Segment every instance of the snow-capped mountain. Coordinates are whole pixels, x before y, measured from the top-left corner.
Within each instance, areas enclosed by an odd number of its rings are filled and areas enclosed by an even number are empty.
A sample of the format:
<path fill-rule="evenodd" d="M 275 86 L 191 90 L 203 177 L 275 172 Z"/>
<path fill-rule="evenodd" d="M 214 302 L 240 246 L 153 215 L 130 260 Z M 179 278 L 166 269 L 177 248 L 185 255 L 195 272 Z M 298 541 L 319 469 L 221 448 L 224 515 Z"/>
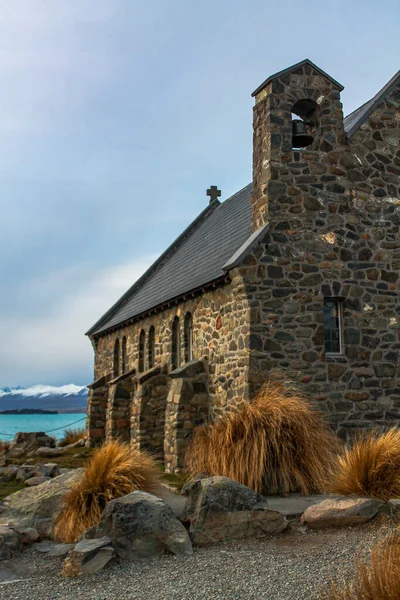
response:
<path fill-rule="evenodd" d="M 78 386 L 74 384 L 69 384 L 61 386 L 54 386 L 40 384 L 25 388 L 20 386 L 11 388 L 9 387 L 0 387 L 0 412 L 4 410 L 29 408 L 34 409 L 39 409 L 56 410 L 59 412 L 85 412 L 87 402 L 88 388 L 85 386 Z"/>

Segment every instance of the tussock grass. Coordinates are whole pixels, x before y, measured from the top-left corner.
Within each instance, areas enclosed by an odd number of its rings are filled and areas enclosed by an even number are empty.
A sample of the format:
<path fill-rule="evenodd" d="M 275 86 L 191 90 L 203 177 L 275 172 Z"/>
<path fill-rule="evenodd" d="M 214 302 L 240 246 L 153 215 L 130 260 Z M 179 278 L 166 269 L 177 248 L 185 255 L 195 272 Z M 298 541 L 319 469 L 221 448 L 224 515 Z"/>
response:
<path fill-rule="evenodd" d="M 78 442 L 86 436 L 86 432 L 85 428 L 81 428 L 71 429 L 71 428 L 65 430 L 61 439 L 58 443 L 58 447 L 62 447 Z"/>
<path fill-rule="evenodd" d="M 151 456 L 139 451 L 135 446 L 117 441 L 112 441 L 97 449 L 88 463 L 85 471 L 79 481 L 74 484 L 66 496 L 63 508 L 54 529 L 54 537 L 57 541 L 69 543 L 74 542 L 85 530 L 99 522 L 103 511 L 107 503 L 111 500 L 125 495 L 137 489 L 155 492 L 160 482 L 160 471 L 155 461 Z"/>
<path fill-rule="evenodd" d="M 186 455 L 186 468 L 191 476 L 201 473 L 226 476 L 260 492 L 273 494 L 295 492 L 306 494 L 322 491 L 325 487 L 326 475 L 330 468 L 339 442 L 320 414 L 299 392 L 285 389 L 284 385 L 277 383 L 269 383 L 260 391 L 252 402 L 248 402 L 239 410 L 225 414 L 214 424 L 197 428 L 191 445 Z"/>
<path fill-rule="evenodd" d="M 383 433 L 376 430 L 362 432 L 353 442 L 352 445 L 344 450 L 343 454 L 339 456 L 336 464 L 332 473 L 332 481 L 330 487 L 334 493 L 346 495 L 354 494 L 372 497 L 386 501 L 392 498 L 400 498 L 400 429 L 394 427 Z"/>
<path fill-rule="evenodd" d="M 355 578 L 350 583 L 346 582 L 332 582 L 327 591 L 320 596 L 320 600 L 400 600 L 400 534 L 397 532 L 388 536 L 372 548 L 369 565 L 366 561 L 361 560 L 357 563 Z"/>

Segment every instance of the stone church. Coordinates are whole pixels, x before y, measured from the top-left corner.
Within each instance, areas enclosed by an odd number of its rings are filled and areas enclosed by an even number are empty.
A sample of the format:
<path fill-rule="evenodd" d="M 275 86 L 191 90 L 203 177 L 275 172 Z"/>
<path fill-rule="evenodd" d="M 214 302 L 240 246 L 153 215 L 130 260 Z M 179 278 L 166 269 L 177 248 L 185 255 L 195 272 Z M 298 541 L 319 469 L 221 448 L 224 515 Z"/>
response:
<path fill-rule="evenodd" d="M 87 421 L 90 446 L 117 437 L 134 440 L 141 448 L 150 449 L 163 458 L 167 472 L 179 471 L 193 428 L 248 400 L 267 378 L 281 377 L 297 382 L 328 417 L 342 439 L 356 429 L 373 423 L 385 425 L 400 420 L 400 70 L 376 95 L 344 119 L 340 97 L 343 86 L 308 59 L 267 78 L 254 92 L 253 182 L 222 203 L 215 185 L 208 190 L 211 202 L 135 284 L 87 332 L 95 352 L 94 381 L 90 386 Z"/>

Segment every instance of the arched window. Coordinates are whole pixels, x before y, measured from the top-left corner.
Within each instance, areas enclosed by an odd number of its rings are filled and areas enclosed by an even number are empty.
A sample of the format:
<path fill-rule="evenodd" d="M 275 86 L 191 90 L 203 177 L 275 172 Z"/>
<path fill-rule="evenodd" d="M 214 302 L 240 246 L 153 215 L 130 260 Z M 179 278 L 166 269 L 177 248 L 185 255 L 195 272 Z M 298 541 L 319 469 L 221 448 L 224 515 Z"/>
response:
<path fill-rule="evenodd" d="M 121 351 L 122 357 L 121 370 L 123 375 L 126 372 L 127 368 L 127 340 L 125 335 L 122 340 L 122 353 Z"/>
<path fill-rule="evenodd" d="M 317 114 L 318 106 L 312 99 L 301 99 L 296 102 L 291 109 L 292 115 L 292 132 L 293 130 L 292 145 L 293 149 L 299 149 L 310 146 L 313 143 L 317 128 Z"/>
<path fill-rule="evenodd" d="M 185 316 L 184 327 L 184 340 L 185 358 L 185 362 L 191 361 L 193 357 L 193 323 L 192 314 L 188 311 Z"/>
<path fill-rule="evenodd" d="M 116 339 L 114 347 L 113 368 L 113 374 L 115 378 L 119 375 L 120 363 L 120 346 L 119 339 Z"/>
<path fill-rule="evenodd" d="M 154 326 L 151 326 L 149 330 L 148 337 L 148 368 L 150 369 L 154 366 L 155 352 L 155 330 Z"/>
<path fill-rule="evenodd" d="M 180 339 L 179 318 L 175 317 L 172 324 L 172 332 L 171 365 L 173 370 L 180 366 Z"/>
<path fill-rule="evenodd" d="M 141 330 L 139 338 L 139 353 L 138 368 L 139 372 L 143 372 L 145 367 L 144 363 L 145 345 L 145 334 L 144 330 Z"/>

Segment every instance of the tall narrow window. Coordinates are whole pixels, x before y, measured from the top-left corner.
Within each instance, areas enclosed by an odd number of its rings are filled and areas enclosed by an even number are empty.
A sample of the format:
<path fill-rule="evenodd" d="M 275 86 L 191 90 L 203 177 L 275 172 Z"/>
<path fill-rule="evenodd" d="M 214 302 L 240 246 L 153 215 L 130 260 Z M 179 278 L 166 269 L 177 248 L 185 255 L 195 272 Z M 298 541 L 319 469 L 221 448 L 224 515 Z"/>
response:
<path fill-rule="evenodd" d="M 154 326 L 151 326 L 149 330 L 148 337 L 148 368 L 150 369 L 154 366 L 155 354 L 155 330 Z"/>
<path fill-rule="evenodd" d="M 121 358 L 122 356 L 121 369 L 123 375 L 126 372 L 127 368 L 127 340 L 125 336 L 124 336 L 122 340 L 122 343 Z"/>
<path fill-rule="evenodd" d="M 171 365 L 173 370 L 180 366 L 180 337 L 179 322 L 179 318 L 175 317 L 172 324 L 172 344 L 171 361 Z"/>
<path fill-rule="evenodd" d="M 343 352 L 342 335 L 342 307 L 340 299 L 330 298 L 324 298 L 324 305 L 323 313 L 324 323 L 324 330 L 325 350 L 327 354 L 339 354 Z"/>
<path fill-rule="evenodd" d="M 185 357 L 185 362 L 191 361 L 193 357 L 193 352 L 192 348 L 193 344 L 193 321 L 191 313 L 187 312 L 185 316 L 184 327 L 184 335 Z"/>
<path fill-rule="evenodd" d="M 116 339 L 114 346 L 113 368 L 113 374 L 115 378 L 119 375 L 120 363 L 120 346 L 119 339 Z"/>
<path fill-rule="evenodd" d="M 144 367 L 145 339 L 145 334 L 144 330 L 141 330 L 139 338 L 139 350 L 138 355 L 139 353 L 138 368 L 139 372 L 143 372 L 144 371 Z"/>

